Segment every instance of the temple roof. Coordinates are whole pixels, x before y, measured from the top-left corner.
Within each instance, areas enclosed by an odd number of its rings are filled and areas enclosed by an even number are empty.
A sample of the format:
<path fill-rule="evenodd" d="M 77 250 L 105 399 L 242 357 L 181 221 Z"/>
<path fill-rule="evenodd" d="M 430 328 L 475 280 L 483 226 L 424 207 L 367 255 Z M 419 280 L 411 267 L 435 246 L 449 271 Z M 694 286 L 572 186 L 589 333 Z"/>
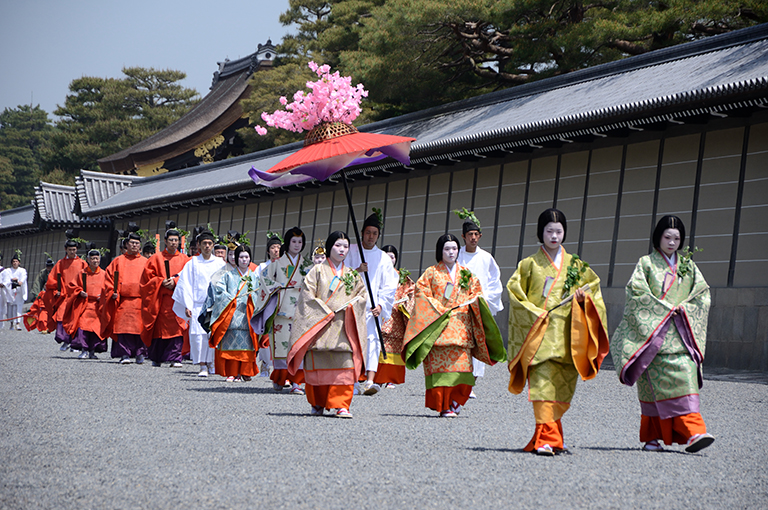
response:
<path fill-rule="evenodd" d="M 165 161 L 194 149 L 219 134 L 242 117 L 243 113 L 240 103 L 241 99 L 248 97 L 250 92 L 248 81 L 252 73 L 261 68 L 271 67 L 271 61 L 258 59 L 260 55 L 265 57 L 273 47 L 269 41 L 268 45 L 259 45 L 258 51 L 246 57 L 232 61 L 219 62 L 219 68 L 214 74 L 213 84 L 208 94 L 185 115 L 174 123 L 144 140 L 122 151 L 98 160 L 101 171 L 120 174 L 132 172 L 141 167 Z"/>
<path fill-rule="evenodd" d="M 34 224 L 35 216 L 35 205 L 28 205 L 0 212 L 0 235 L 7 232 L 11 235 L 18 235 L 27 230 L 35 230 Z"/>
<path fill-rule="evenodd" d="M 118 175 L 106 173 L 81 170 L 80 176 L 76 177 L 76 182 L 75 187 L 76 191 L 73 212 L 78 215 L 83 215 L 87 216 L 91 208 L 129 187 L 138 177 L 132 176 Z"/>
<path fill-rule="evenodd" d="M 680 119 L 715 119 L 741 108 L 758 110 L 768 105 L 768 23 L 576 72 L 363 126 L 360 131 L 416 137 L 411 152 L 412 166 L 465 156 L 480 157 L 493 152 L 530 152 L 532 147 L 604 137 L 606 133 L 669 124 L 681 124 Z M 254 185 L 246 173 L 249 168 L 267 169 L 302 146 L 298 143 L 139 180 L 133 186 L 93 207 L 90 214 L 120 214 L 152 207 L 159 207 L 275 192 Z M 350 170 L 350 174 L 402 166 L 398 163 L 386 161 Z"/>
<path fill-rule="evenodd" d="M 34 227 L 50 227 L 54 228 L 92 226 L 98 227 L 110 224 L 108 220 L 102 219 L 95 216 L 91 217 L 79 216 L 74 211 L 76 196 L 76 187 L 49 183 L 41 181 L 39 186 L 35 188 L 34 209 Z"/>
<path fill-rule="evenodd" d="M 35 223 L 44 222 L 57 226 L 67 225 L 77 223 L 80 218 L 73 213 L 73 207 L 75 199 L 75 187 L 69 186 L 47 183 L 41 181 L 39 186 L 35 188 L 35 212 L 36 214 Z"/>

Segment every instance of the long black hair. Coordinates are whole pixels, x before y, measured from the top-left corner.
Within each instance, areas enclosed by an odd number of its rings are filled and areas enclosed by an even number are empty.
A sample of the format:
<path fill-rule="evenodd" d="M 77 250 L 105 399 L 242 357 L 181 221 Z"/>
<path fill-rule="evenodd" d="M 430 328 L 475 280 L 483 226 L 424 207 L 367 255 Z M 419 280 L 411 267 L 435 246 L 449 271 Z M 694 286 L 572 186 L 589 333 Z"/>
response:
<path fill-rule="evenodd" d="M 458 248 L 460 246 L 460 242 L 458 238 L 452 234 L 444 234 L 438 238 L 436 245 L 436 260 L 439 264 L 443 259 L 443 249 L 445 244 L 452 241 L 456 243 Z"/>
<path fill-rule="evenodd" d="M 399 255 L 397 249 L 392 245 L 386 245 L 382 247 L 382 251 L 386 253 L 390 253 L 394 254 L 395 258 L 395 263 L 396 265 L 399 260 Z"/>
<path fill-rule="evenodd" d="M 330 234 L 325 243 L 326 255 L 330 259 L 331 249 L 334 245 L 336 241 L 340 239 L 349 241 L 349 236 L 345 232 L 341 231 L 335 231 Z"/>
<path fill-rule="evenodd" d="M 655 249 L 660 250 L 661 237 L 666 229 L 677 229 L 680 234 L 680 243 L 678 247 L 678 251 L 682 247 L 685 241 L 686 235 L 685 227 L 682 221 L 679 217 L 672 215 L 665 215 L 660 219 L 655 228 L 652 237 L 653 245 Z"/>
<path fill-rule="evenodd" d="M 562 242 L 565 241 L 567 233 L 567 223 L 566 218 L 563 212 L 553 207 L 542 212 L 538 218 L 537 231 L 537 236 L 540 243 L 544 244 L 543 235 L 544 230 L 547 224 L 552 223 L 561 223 L 563 230 L 563 237 Z"/>

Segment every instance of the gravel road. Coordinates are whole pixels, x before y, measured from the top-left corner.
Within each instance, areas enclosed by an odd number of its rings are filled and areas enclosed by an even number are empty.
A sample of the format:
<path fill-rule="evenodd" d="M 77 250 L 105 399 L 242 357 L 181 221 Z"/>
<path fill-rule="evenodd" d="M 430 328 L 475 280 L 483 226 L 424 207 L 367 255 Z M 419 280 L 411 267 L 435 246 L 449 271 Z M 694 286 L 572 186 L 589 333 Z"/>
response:
<path fill-rule="evenodd" d="M 306 397 L 275 393 L 268 378 L 257 378 L 247 383 L 227 383 L 219 376 L 197 379 L 195 367 L 185 362 L 183 368 L 120 365 L 103 353 L 98 360 L 77 360 L 74 354 L 60 352 L 51 335 L 0 330 L 1 408 L 0 421 L 0 508 L 23 509 L 336 508 L 386 509 L 391 508 L 768 508 L 768 475 L 766 471 L 768 408 L 767 374 L 717 373 L 706 379 L 702 394 L 702 416 L 717 439 L 712 447 L 692 456 L 676 445 L 660 453 L 642 452 L 638 441 L 639 409 L 635 389 L 620 385 L 613 369 L 604 370 L 592 381 L 580 382 L 571 409 L 562 420 L 570 453 L 547 459 L 521 451 L 534 431 L 533 413 L 526 396 L 507 392 L 508 373 L 505 366 L 489 367 L 476 388 L 479 399 L 469 401 L 458 419 L 441 419 L 424 407 L 424 385 L 422 369 L 408 372 L 406 384 L 371 397 L 354 397 L 351 420 L 310 416 Z"/>

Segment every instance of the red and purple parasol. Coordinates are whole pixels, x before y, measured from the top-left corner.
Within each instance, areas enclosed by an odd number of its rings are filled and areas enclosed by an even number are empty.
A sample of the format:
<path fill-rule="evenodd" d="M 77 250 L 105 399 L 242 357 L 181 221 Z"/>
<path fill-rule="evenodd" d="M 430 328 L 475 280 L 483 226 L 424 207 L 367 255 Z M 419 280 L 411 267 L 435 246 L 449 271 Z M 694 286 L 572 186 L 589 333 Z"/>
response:
<path fill-rule="evenodd" d="M 367 93 L 360 84 L 351 88 L 351 77 L 340 77 L 338 72 L 331 74 L 329 66 L 317 66 L 313 61 L 308 65 L 321 78 L 315 82 L 307 82 L 307 87 L 312 90 L 308 95 L 301 91 L 294 94 L 294 103 L 288 104 L 285 98 L 280 99 L 287 111 L 276 111 L 272 114 L 263 113 L 262 117 L 268 125 L 297 132 L 308 131 L 303 148 L 287 157 L 268 170 L 262 171 L 252 167 L 248 173 L 256 184 L 271 187 L 287 186 L 313 180 L 324 181 L 337 172 L 341 172 L 354 232 L 358 246 L 362 245 L 344 168 L 380 160 L 390 157 L 405 165 L 410 165 L 410 148 L 414 138 L 382 134 L 361 133 L 350 123 L 360 114 L 360 101 Z M 374 317 L 381 346 L 382 355 L 387 358 L 378 317 Z M 368 274 L 364 272 L 371 306 L 376 307 Z M 255 130 L 263 136 L 267 131 L 258 125 Z M 365 264 L 363 250 L 359 249 L 361 260 Z"/>

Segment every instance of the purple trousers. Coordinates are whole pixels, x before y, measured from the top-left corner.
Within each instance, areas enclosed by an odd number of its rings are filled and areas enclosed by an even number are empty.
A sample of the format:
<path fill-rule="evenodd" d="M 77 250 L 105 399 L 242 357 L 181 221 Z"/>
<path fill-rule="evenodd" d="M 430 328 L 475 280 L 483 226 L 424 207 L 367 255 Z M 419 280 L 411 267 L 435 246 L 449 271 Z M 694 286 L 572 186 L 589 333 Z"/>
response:
<path fill-rule="evenodd" d="M 107 351 L 107 340 L 101 340 L 96 333 L 89 331 L 85 331 L 81 329 L 78 329 L 76 335 L 71 338 L 71 347 L 74 349 L 84 351 L 103 352 Z"/>
<path fill-rule="evenodd" d="M 55 339 L 57 343 L 64 343 L 68 344 L 72 341 L 70 336 L 65 330 L 61 321 L 57 321 L 55 335 Z"/>
<path fill-rule="evenodd" d="M 181 336 L 164 339 L 158 338 L 153 339 L 151 344 L 148 350 L 150 359 L 154 362 L 158 363 L 167 362 L 181 362 L 182 360 L 183 337 Z"/>
<path fill-rule="evenodd" d="M 147 355 L 147 351 L 146 347 L 142 341 L 140 335 L 136 334 L 117 334 L 117 338 L 113 339 L 111 351 L 112 358 L 122 358 L 123 356 L 134 357 L 140 355 L 145 356 Z"/>

